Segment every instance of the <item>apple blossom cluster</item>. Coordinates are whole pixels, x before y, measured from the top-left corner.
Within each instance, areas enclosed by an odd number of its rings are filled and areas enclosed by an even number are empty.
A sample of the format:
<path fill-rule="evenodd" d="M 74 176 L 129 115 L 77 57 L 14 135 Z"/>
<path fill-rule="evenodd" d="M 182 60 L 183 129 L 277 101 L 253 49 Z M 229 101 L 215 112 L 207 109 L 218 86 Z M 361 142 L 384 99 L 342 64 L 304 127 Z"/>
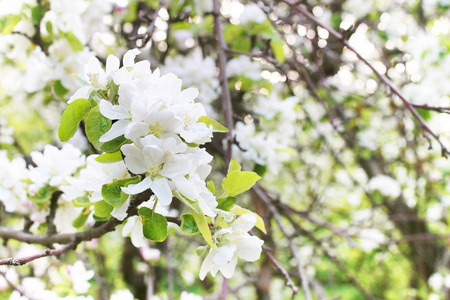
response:
<path fill-rule="evenodd" d="M 297 97 L 290 97 L 282 101 L 274 91 L 268 97 L 262 96 L 258 96 L 254 105 L 254 111 L 258 116 L 256 119 L 248 118 L 243 122 L 239 121 L 236 124 L 235 138 L 239 145 L 233 148 L 236 154 L 242 157 L 243 161 L 252 162 L 259 165 L 267 166 L 267 170 L 277 175 L 284 163 L 290 159 L 292 155 L 293 138 L 296 133 L 292 125 L 298 117 L 295 109 L 298 101 Z"/>
<path fill-rule="evenodd" d="M 187 205 L 192 214 L 182 215 L 181 231 L 200 233 L 214 251 L 223 246 L 226 240 L 235 245 L 234 249 L 239 257 L 252 262 L 260 256 L 262 241 L 255 237 L 246 236 L 243 231 L 226 229 L 239 214 L 233 213 L 227 223 L 220 223 L 226 230 L 211 233 L 209 224 L 215 223 L 220 213 L 232 210 L 236 195 L 248 190 L 259 178 L 255 173 L 241 171 L 236 162 L 223 183 L 227 197 L 217 199 L 212 181 L 207 187 L 205 179 L 211 171 L 212 156 L 199 146 L 211 140 L 212 132 L 226 130 L 221 124 L 207 117 L 203 105 L 194 101 L 199 94 L 196 88 L 182 89 L 182 81 L 172 73 L 161 76 L 158 69 L 152 72 L 148 61 L 135 62 L 135 58 L 140 52 L 135 49 L 124 54 L 122 68 L 118 58 L 110 56 L 106 59 L 106 72 L 94 56 L 86 66 L 84 77 L 77 77 L 84 85 L 70 98 L 68 107 L 62 118 L 58 136 L 65 142 L 75 133 L 74 127 L 85 116 L 86 134 L 93 145 L 105 151 L 101 156 L 88 156 L 86 168 L 80 171 L 78 177 L 68 180 L 69 184 L 61 187 L 64 199 L 73 201 L 84 207 L 94 204 L 94 218 L 104 218 L 110 215 L 121 221 L 126 220 L 122 232 L 124 236 L 130 235 L 134 246 L 143 247 L 146 239 L 161 241 L 167 236 L 167 223 L 165 216 L 170 216 L 170 205 L 174 196 Z M 134 196 L 149 190 L 153 193 L 138 206 L 139 216 L 129 215 L 128 209 Z M 224 256 L 221 261 L 235 266 L 237 258 L 226 251 L 221 251 L 216 256 Z M 253 243 L 252 256 L 246 255 L 244 248 Z M 230 267 L 225 275 L 230 277 L 235 269 Z M 72 117 L 82 111 L 75 123 Z M 242 183 L 242 178 L 248 178 L 248 183 Z M 248 230 L 256 224 L 248 223 Z M 237 220 L 250 218 L 241 216 Z M 221 242 L 217 245 L 218 238 Z"/>
<path fill-rule="evenodd" d="M 216 72 L 216 68 L 215 63 L 212 57 L 203 58 L 200 53 L 196 53 L 191 56 L 184 56 L 168 57 L 161 69 L 161 73 L 173 73 L 183 80 L 183 87 L 194 87 L 199 90 L 199 94 L 196 100 L 204 105 L 208 115 L 213 116 L 215 113 L 214 109 L 211 107 L 211 103 L 216 100 L 220 91 L 220 87 Z"/>

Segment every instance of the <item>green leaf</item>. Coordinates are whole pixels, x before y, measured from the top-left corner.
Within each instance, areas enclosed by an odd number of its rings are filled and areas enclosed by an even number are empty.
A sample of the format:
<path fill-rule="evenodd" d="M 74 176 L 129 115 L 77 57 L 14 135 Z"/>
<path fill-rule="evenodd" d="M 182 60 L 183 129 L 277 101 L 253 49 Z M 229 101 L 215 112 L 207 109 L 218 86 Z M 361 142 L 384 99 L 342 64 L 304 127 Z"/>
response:
<path fill-rule="evenodd" d="M 140 182 L 140 177 L 138 176 L 114 181 L 111 183 L 105 184 L 102 186 L 101 193 L 103 198 L 105 202 L 112 206 L 119 209 L 128 198 L 128 195 L 122 192 L 121 187 L 125 187 L 131 184 L 135 184 Z"/>
<path fill-rule="evenodd" d="M 88 138 L 94 147 L 99 148 L 105 143 L 99 142 L 100 137 L 108 131 L 111 127 L 111 120 L 103 116 L 100 112 L 98 106 L 95 106 L 89 113 L 86 118 L 85 130 Z"/>
<path fill-rule="evenodd" d="M 241 207 L 237 205 L 234 205 L 233 209 L 231 211 L 239 215 L 242 215 L 246 213 L 250 213 L 256 216 L 257 220 L 255 226 L 259 229 L 264 233 L 266 234 L 267 233 L 265 227 L 263 219 L 257 214 L 247 209 Z"/>
<path fill-rule="evenodd" d="M 38 203 L 40 203 L 48 201 L 51 199 L 53 192 L 57 191 L 56 190 L 55 188 L 47 185 L 38 190 L 38 192 L 33 196 L 28 195 L 30 199 Z"/>
<path fill-rule="evenodd" d="M 213 181 L 211 180 L 207 182 L 207 187 L 210 192 L 214 194 L 216 190 L 215 191 L 215 186 Z"/>
<path fill-rule="evenodd" d="M 21 17 L 17 15 L 7 15 L 1 19 L 0 22 L 0 30 L 3 35 L 6 35 L 11 33 L 14 29 L 14 28 L 21 19 Z"/>
<path fill-rule="evenodd" d="M 119 151 L 122 145 L 127 144 L 132 142 L 123 136 L 120 136 L 110 141 L 103 143 L 100 147 L 101 150 L 108 153 L 113 153 Z"/>
<path fill-rule="evenodd" d="M 64 96 L 69 90 L 64 87 L 60 80 L 55 80 L 53 86 L 54 92 L 61 98 L 65 97 Z"/>
<path fill-rule="evenodd" d="M 198 227 L 192 214 L 185 214 L 181 215 L 181 227 L 180 225 L 181 231 L 185 234 L 190 235 L 194 235 L 199 233 L 200 232 Z"/>
<path fill-rule="evenodd" d="M 262 177 L 266 172 L 267 170 L 267 166 L 258 164 L 255 164 L 253 171 L 254 172 L 258 174 L 258 175 Z"/>
<path fill-rule="evenodd" d="M 191 212 L 194 219 L 201 234 L 205 240 L 211 247 L 215 249 L 215 247 L 213 243 L 211 234 L 207 220 L 203 212 L 199 213 L 198 213 L 192 209 L 191 208 Z"/>
<path fill-rule="evenodd" d="M 122 156 L 120 151 L 116 151 L 118 152 L 110 153 L 105 153 L 95 158 L 95 160 L 101 163 L 114 163 L 120 161 L 122 161 Z"/>
<path fill-rule="evenodd" d="M 242 51 L 243 52 L 249 52 L 251 49 L 251 40 L 247 37 L 243 36 L 234 40 L 231 47 L 234 50 Z"/>
<path fill-rule="evenodd" d="M 218 204 L 217 209 L 220 209 L 226 211 L 230 211 L 230 210 L 236 202 L 237 200 L 237 198 L 233 197 L 227 197 L 225 198 L 221 198 L 217 199 Z"/>
<path fill-rule="evenodd" d="M 138 210 L 139 215 L 143 218 L 143 233 L 146 238 L 153 241 L 160 242 L 164 241 L 167 236 L 167 222 L 166 218 L 162 215 L 154 212 L 147 207 L 143 207 Z"/>
<path fill-rule="evenodd" d="M 203 116 L 199 118 L 198 122 L 200 122 L 205 123 L 208 127 L 210 124 L 213 128 L 213 132 L 220 132 L 224 133 L 229 131 L 229 130 L 218 122 L 205 116 Z"/>
<path fill-rule="evenodd" d="M 72 221 L 72 226 L 75 228 L 79 228 L 83 226 L 86 222 L 90 214 L 90 210 L 88 207 L 81 212 L 79 216 Z"/>
<path fill-rule="evenodd" d="M 78 126 L 80 122 L 89 111 L 89 101 L 85 99 L 81 98 L 77 99 L 68 105 L 62 116 L 60 126 L 58 130 L 58 136 L 60 140 L 64 142 L 69 140 L 74 135 L 77 130 Z"/>
<path fill-rule="evenodd" d="M 110 205 L 103 200 L 94 203 L 94 215 L 100 218 L 105 218 L 109 217 L 111 212 L 113 211 L 114 207 Z"/>
<path fill-rule="evenodd" d="M 44 6 L 38 5 L 33 8 L 31 14 L 33 24 L 36 25 L 41 21 L 44 16 L 46 12 L 46 10 Z"/>
<path fill-rule="evenodd" d="M 239 171 L 241 170 L 241 166 L 240 165 L 235 159 L 231 159 L 228 170 L 228 174 L 229 173 L 233 171 Z"/>
<path fill-rule="evenodd" d="M 82 51 L 84 48 L 83 44 L 80 42 L 78 38 L 74 35 L 72 31 L 69 31 L 64 34 L 64 35 L 67 40 L 69 43 L 73 51 L 77 52 L 78 51 Z"/>
<path fill-rule="evenodd" d="M 270 41 L 270 45 L 274 53 L 275 57 L 280 64 L 283 64 L 285 60 L 285 56 L 283 47 L 283 43 L 281 40 L 275 39 L 277 40 L 272 40 Z"/>
<path fill-rule="evenodd" d="M 228 196 L 233 197 L 242 193 L 250 189 L 261 177 L 254 172 L 244 171 L 233 171 L 228 173 L 226 178 L 223 179 L 222 188 L 224 189 Z"/>
<path fill-rule="evenodd" d="M 87 196 L 83 196 L 72 200 L 73 205 L 76 207 L 88 207 L 95 203 L 90 202 L 88 197 Z"/>

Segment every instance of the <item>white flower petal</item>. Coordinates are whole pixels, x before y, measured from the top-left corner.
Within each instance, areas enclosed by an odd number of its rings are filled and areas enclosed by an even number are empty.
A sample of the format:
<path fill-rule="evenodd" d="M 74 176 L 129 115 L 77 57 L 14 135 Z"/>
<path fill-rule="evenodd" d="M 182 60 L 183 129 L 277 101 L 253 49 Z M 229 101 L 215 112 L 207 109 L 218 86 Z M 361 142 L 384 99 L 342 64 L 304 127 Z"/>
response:
<path fill-rule="evenodd" d="M 247 261 L 253 262 L 254 261 L 259 260 L 262 249 L 263 241 L 257 237 L 255 236 L 250 236 L 243 238 L 236 242 L 237 246 L 237 250 L 236 252 L 239 257 Z"/>
<path fill-rule="evenodd" d="M 236 246 L 232 244 L 227 244 L 218 248 L 216 253 L 213 258 L 214 265 L 215 264 L 219 266 L 223 266 L 229 263 L 231 260 L 236 250 Z"/>
<path fill-rule="evenodd" d="M 131 195 L 135 195 L 141 193 L 146 190 L 150 188 L 152 185 L 152 181 L 150 177 L 146 177 L 144 180 L 137 184 L 131 184 L 126 187 L 121 187 L 121 190 L 125 193 Z"/>
<path fill-rule="evenodd" d="M 127 120 L 120 120 L 114 123 L 113 123 L 110 129 L 110 130 L 100 137 L 99 141 L 103 143 L 106 142 L 110 141 L 124 134 L 126 126 L 131 122 Z"/>
<path fill-rule="evenodd" d="M 167 206 L 171 203 L 172 199 L 172 192 L 168 184 L 168 182 L 166 178 L 159 178 L 155 180 L 154 180 L 150 187 L 158 199 L 160 204 L 163 206 Z"/>

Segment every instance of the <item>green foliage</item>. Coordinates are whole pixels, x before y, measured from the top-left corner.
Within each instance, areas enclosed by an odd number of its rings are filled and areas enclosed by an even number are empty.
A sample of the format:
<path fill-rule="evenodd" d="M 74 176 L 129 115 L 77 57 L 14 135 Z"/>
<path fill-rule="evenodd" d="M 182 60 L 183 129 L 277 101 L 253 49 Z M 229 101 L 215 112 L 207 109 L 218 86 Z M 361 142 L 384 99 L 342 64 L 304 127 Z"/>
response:
<path fill-rule="evenodd" d="M 200 232 L 198 227 L 192 214 L 184 214 L 182 215 L 181 216 L 181 224 L 180 228 L 183 233 L 189 235 L 194 235 L 199 233 Z"/>
<path fill-rule="evenodd" d="M 67 94 L 69 90 L 64 87 L 60 80 L 55 80 L 53 84 L 53 89 L 56 95 L 62 98 Z"/>
<path fill-rule="evenodd" d="M 110 217 L 110 213 L 113 211 L 114 207 L 110 205 L 103 200 L 99 201 L 94 203 L 94 215 L 102 219 L 106 219 L 106 218 Z"/>
<path fill-rule="evenodd" d="M 111 125 L 111 120 L 103 116 L 100 112 L 98 106 L 95 106 L 89 113 L 86 118 L 85 131 L 88 138 L 92 145 L 97 148 L 101 148 L 104 144 L 104 143 L 99 142 L 100 137 L 106 133 L 110 129 Z"/>
<path fill-rule="evenodd" d="M 94 204 L 95 203 L 90 202 L 89 198 L 87 196 L 83 196 L 72 200 L 72 202 L 75 207 L 88 207 Z"/>
<path fill-rule="evenodd" d="M 67 40 L 73 51 L 82 51 L 84 48 L 83 44 L 80 42 L 78 38 L 74 35 L 72 31 L 67 31 L 69 32 L 64 33 L 64 36 Z"/>
<path fill-rule="evenodd" d="M 203 212 L 198 213 L 198 212 L 192 209 L 191 208 L 191 212 L 194 219 L 201 234 L 205 240 L 211 247 L 215 248 L 213 243 L 211 234 L 209 226 L 206 217 L 203 213 Z"/>
<path fill-rule="evenodd" d="M 28 195 L 29 198 L 35 202 L 39 204 L 49 201 L 51 199 L 52 195 L 56 190 L 56 188 L 48 185 L 43 186 L 45 187 L 40 188 L 36 194 L 32 196 L 30 195 Z"/>
<path fill-rule="evenodd" d="M 68 140 L 73 137 L 77 130 L 78 126 L 81 121 L 89 111 L 89 101 L 85 99 L 81 98 L 77 99 L 71 103 L 69 105 L 64 112 L 62 116 L 60 126 L 58 132 L 58 136 L 60 140 L 64 142 Z"/>
<path fill-rule="evenodd" d="M 114 153 L 119 151 L 122 145 L 127 144 L 132 142 L 123 136 L 120 136 L 110 141 L 103 143 L 100 147 L 100 149 L 107 153 Z"/>
<path fill-rule="evenodd" d="M 130 196 L 121 191 L 121 187 L 125 187 L 131 184 L 136 184 L 140 182 L 140 176 L 136 176 L 130 178 L 117 180 L 111 183 L 105 184 L 102 187 L 101 193 L 103 198 L 105 202 L 112 206 L 116 208 L 120 208 L 127 199 Z"/>
<path fill-rule="evenodd" d="M 141 217 L 142 217 L 143 221 L 143 233 L 146 238 L 153 241 L 160 242 L 165 240 L 167 236 L 167 222 L 166 218 L 162 215 L 155 212 L 146 207 L 141 207 L 138 212 Z"/>
<path fill-rule="evenodd" d="M 116 151 L 118 152 L 110 153 L 105 153 L 95 158 L 95 160 L 101 163 L 114 163 L 122 160 L 122 155 L 120 151 Z"/>
<path fill-rule="evenodd" d="M 236 202 L 237 200 L 237 198 L 233 197 L 224 197 L 226 198 L 221 198 L 217 199 L 218 204 L 217 209 L 220 209 L 226 211 L 230 211 L 230 210 Z"/>
<path fill-rule="evenodd" d="M 78 228 L 82 227 L 86 222 L 90 214 L 90 210 L 89 208 L 85 208 L 80 214 L 77 218 L 75 218 L 72 222 L 73 227 Z"/>
<path fill-rule="evenodd" d="M 212 119 L 205 116 L 203 116 L 199 118 L 199 122 L 205 123 L 208 126 L 210 126 L 210 124 L 213 128 L 213 132 L 219 132 L 224 133 L 229 131 L 229 130 L 218 122 Z"/>
<path fill-rule="evenodd" d="M 11 34 L 9 33 L 13 32 L 14 28 L 21 19 L 21 17 L 16 15 L 7 15 L 0 19 L 0 32 L 4 35 Z"/>
<path fill-rule="evenodd" d="M 270 41 L 270 45 L 274 53 L 275 57 L 280 64 L 283 64 L 285 60 L 285 56 L 283 47 L 283 43 L 281 39 L 282 38 L 278 38 Z"/>
<path fill-rule="evenodd" d="M 46 12 L 46 10 L 44 6 L 39 5 L 34 7 L 33 7 L 31 15 L 32 17 L 32 21 L 34 25 L 37 25 L 41 21 L 44 16 Z"/>
<path fill-rule="evenodd" d="M 227 194 L 227 195 L 232 197 L 240 194 L 250 189 L 261 177 L 254 172 L 244 171 L 233 171 L 228 173 L 226 178 L 223 179 L 222 187 Z"/>

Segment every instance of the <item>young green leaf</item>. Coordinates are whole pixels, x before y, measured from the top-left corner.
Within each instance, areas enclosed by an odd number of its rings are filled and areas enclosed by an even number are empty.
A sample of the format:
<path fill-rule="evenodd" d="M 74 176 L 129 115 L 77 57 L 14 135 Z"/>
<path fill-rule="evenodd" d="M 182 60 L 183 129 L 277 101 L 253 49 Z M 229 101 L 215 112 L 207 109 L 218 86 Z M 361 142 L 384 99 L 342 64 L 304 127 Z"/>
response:
<path fill-rule="evenodd" d="M 89 113 L 86 118 L 85 130 L 88 138 L 94 147 L 99 148 L 104 144 L 99 141 L 100 137 L 108 131 L 111 127 L 111 120 L 103 116 L 100 112 L 98 106 L 95 106 Z"/>
<path fill-rule="evenodd" d="M 192 209 L 191 208 L 191 212 L 194 219 L 201 234 L 205 240 L 211 247 L 215 248 L 214 244 L 213 243 L 211 234 L 207 220 L 203 212 L 199 213 L 198 213 Z"/>
<path fill-rule="evenodd" d="M 230 210 L 234 204 L 237 200 L 237 198 L 233 197 L 227 197 L 225 198 L 221 198 L 217 199 L 218 204 L 217 209 L 220 209 L 226 211 L 230 211 Z"/>
<path fill-rule="evenodd" d="M 96 216 L 103 219 L 109 217 L 111 212 L 113 211 L 114 207 L 110 205 L 103 200 L 94 203 L 94 216 Z"/>
<path fill-rule="evenodd" d="M 72 31 L 67 31 L 64 36 L 67 40 L 73 51 L 77 52 L 78 51 L 82 51 L 84 48 L 83 44 L 80 42 L 78 38 L 74 35 Z"/>
<path fill-rule="evenodd" d="M 285 56 L 283 47 L 283 43 L 280 38 L 275 40 L 272 40 L 270 41 L 270 45 L 274 53 L 275 57 L 280 64 L 283 64 L 285 60 Z"/>
<path fill-rule="evenodd" d="M 61 98 L 65 97 L 64 96 L 69 90 L 64 87 L 60 80 L 56 80 L 53 85 L 53 89 L 56 94 L 57 95 Z"/>
<path fill-rule="evenodd" d="M 110 141 L 103 143 L 100 147 L 100 149 L 107 153 L 113 153 L 119 151 L 122 145 L 127 144 L 132 142 L 123 136 L 120 136 Z"/>
<path fill-rule="evenodd" d="M 89 101 L 85 99 L 81 98 L 77 99 L 68 105 L 62 116 L 60 126 L 58 130 L 58 136 L 60 140 L 64 142 L 67 141 L 74 136 L 80 122 L 85 116 L 89 111 Z"/>
<path fill-rule="evenodd" d="M 118 152 L 110 153 L 105 153 L 95 158 L 96 161 L 102 163 L 114 163 L 122 160 L 122 156 L 120 151 L 116 151 Z"/>
<path fill-rule="evenodd" d="M 233 158 L 230 162 L 228 170 L 228 174 L 229 173 L 233 171 L 240 171 L 241 169 L 241 167 L 239 163 L 234 159 Z"/>
<path fill-rule="evenodd" d="M 131 184 L 137 184 L 140 180 L 139 176 L 113 181 L 112 183 L 105 184 L 102 186 L 101 193 L 103 198 L 105 202 L 112 206 L 119 209 L 128 198 L 128 195 L 122 192 L 121 187 L 125 187 Z"/>
<path fill-rule="evenodd" d="M 79 216 L 72 221 L 72 226 L 75 228 L 79 228 L 83 226 L 86 222 L 90 214 L 90 210 L 88 207 L 81 212 Z"/>
<path fill-rule="evenodd" d="M 198 227 L 192 214 L 185 214 L 181 215 L 181 227 L 180 225 L 181 231 L 185 234 L 190 235 L 194 235 L 199 233 L 200 232 Z"/>
<path fill-rule="evenodd" d="M 215 186 L 213 181 L 211 180 L 207 182 L 207 187 L 210 192 L 214 194 L 216 190 L 215 191 Z"/>
<path fill-rule="evenodd" d="M 166 218 L 162 215 L 154 212 L 147 207 L 143 207 L 138 210 L 139 215 L 143 218 L 143 233 L 146 238 L 153 241 L 160 242 L 164 241 L 167 236 L 167 222 Z"/>
<path fill-rule="evenodd" d="M 1 34 L 6 35 L 11 33 L 14 29 L 14 28 L 18 23 L 21 19 L 21 17 L 17 15 L 13 15 L 9 14 L 11 15 L 7 15 L 0 19 L 0 30 Z"/>
<path fill-rule="evenodd" d="M 88 207 L 95 203 L 90 202 L 88 197 L 87 196 L 83 196 L 72 200 L 73 205 L 76 207 Z"/>
<path fill-rule="evenodd" d="M 205 116 L 203 116 L 199 118 L 199 122 L 205 123 L 208 127 L 210 124 L 213 128 L 213 132 L 220 132 L 224 133 L 229 131 L 229 130 L 218 122 Z"/>
<path fill-rule="evenodd" d="M 254 172 L 244 171 L 233 171 L 228 173 L 226 178 L 223 179 L 222 188 L 224 189 L 228 196 L 233 197 L 242 193 L 250 189 L 261 177 Z"/>
<path fill-rule="evenodd" d="M 39 23 L 44 16 L 46 12 L 46 10 L 44 6 L 39 5 L 34 7 L 33 8 L 31 14 L 33 24 L 36 25 Z"/>

